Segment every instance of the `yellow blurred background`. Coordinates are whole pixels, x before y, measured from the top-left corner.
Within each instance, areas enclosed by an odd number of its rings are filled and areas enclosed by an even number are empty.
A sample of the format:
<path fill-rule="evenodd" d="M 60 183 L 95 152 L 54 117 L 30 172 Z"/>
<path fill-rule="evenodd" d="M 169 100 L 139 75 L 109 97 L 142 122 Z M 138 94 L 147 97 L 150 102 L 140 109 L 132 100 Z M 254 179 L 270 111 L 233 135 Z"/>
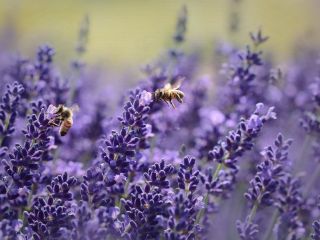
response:
<path fill-rule="evenodd" d="M 245 45 L 248 41 L 248 33 L 261 27 L 266 35 L 271 36 L 265 48 L 271 49 L 276 57 L 281 60 L 285 59 L 298 41 L 308 41 L 316 44 L 319 39 L 318 14 L 320 3 L 316 0 L 175 0 L 57 0 L 0 0 L 0 43 L 5 50 L 19 52 L 24 55 L 33 56 L 38 45 L 48 43 L 55 47 L 57 54 L 57 59 L 63 64 L 68 62 L 74 55 L 74 49 L 81 20 L 87 13 L 90 18 L 90 30 L 88 51 L 85 57 L 88 62 L 104 64 L 117 68 L 138 67 L 155 58 L 170 45 L 176 22 L 177 15 L 182 5 L 187 5 L 189 16 L 186 49 L 196 46 L 201 48 L 205 54 L 213 54 L 214 41 L 218 39 L 232 41 Z M 232 34 L 229 30 L 231 12 L 239 13 L 239 32 Z"/>

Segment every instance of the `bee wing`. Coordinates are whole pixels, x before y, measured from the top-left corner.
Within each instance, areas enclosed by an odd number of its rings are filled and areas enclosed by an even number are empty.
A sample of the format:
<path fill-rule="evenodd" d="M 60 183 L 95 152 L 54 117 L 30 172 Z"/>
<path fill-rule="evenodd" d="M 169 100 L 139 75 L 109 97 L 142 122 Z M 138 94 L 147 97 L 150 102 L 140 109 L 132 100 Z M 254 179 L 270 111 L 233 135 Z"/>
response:
<path fill-rule="evenodd" d="M 172 89 L 172 85 L 170 83 L 166 83 L 164 87 L 164 90 L 168 90 Z"/>
<path fill-rule="evenodd" d="M 176 108 L 172 100 L 169 101 L 171 106 L 175 109 Z"/>
<path fill-rule="evenodd" d="M 46 112 L 48 113 L 46 114 L 55 114 L 57 110 L 57 107 L 53 106 L 55 105 L 50 104 L 49 107 L 48 107 Z"/>
<path fill-rule="evenodd" d="M 185 79 L 185 77 L 183 76 L 179 76 L 175 82 L 173 83 L 171 87 L 174 89 L 179 89 L 180 88 L 182 83 Z"/>
<path fill-rule="evenodd" d="M 70 108 L 70 110 L 74 113 L 81 111 L 80 110 L 80 108 L 78 104 L 73 104 Z"/>

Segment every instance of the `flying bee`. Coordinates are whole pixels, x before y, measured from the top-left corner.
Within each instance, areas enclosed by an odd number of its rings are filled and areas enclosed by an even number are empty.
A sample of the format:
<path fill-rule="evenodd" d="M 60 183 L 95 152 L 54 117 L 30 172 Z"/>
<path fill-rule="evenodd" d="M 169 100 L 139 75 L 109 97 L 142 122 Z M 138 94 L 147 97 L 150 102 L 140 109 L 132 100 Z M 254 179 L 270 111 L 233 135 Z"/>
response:
<path fill-rule="evenodd" d="M 162 88 L 158 89 L 154 92 L 153 96 L 156 101 L 162 100 L 163 101 L 169 105 L 170 104 L 174 109 L 175 107 L 173 101 L 175 98 L 178 102 L 182 103 L 183 101 L 184 93 L 180 90 L 179 89 L 181 85 L 182 80 L 181 77 L 178 81 L 173 84 L 169 83 L 165 84 L 166 85 Z"/>
<path fill-rule="evenodd" d="M 73 113 L 79 110 L 79 109 L 78 105 L 73 105 L 73 106 L 69 108 L 65 106 L 61 104 L 57 107 L 53 105 L 49 105 L 47 112 L 49 114 L 53 114 L 52 120 L 48 123 L 52 126 L 60 127 L 59 132 L 61 136 L 65 136 L 73 124 Z"/>

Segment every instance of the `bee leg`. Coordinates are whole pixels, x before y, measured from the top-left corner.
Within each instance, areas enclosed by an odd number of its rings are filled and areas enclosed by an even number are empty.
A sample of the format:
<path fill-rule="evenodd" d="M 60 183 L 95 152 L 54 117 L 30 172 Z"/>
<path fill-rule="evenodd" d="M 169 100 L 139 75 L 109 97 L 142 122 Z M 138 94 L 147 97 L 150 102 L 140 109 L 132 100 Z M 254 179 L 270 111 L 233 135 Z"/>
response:
<path fill-rule="evenodd" d="M 171 106 L 175 109 L 176 108 L 172 100 L 170 100 L 170 102 Z"/>
<path fill-rule="evenodd" d="M 62 113 L 63 109 L 63 105 L 59 104 L 55 113 L 56 114 L 60 115 Z"/>
<path fill-rule="evenodd" d="M 163 100 L 164 102 L 170 106 L 169 102 L 167 100 Z"/>
<path fill-rule="evenodd" d="M 49 121 L 49 125 L 54 127 L 58 127 L 61 126 L 53 121 Z"/>
<path fill-rule="evenodd" d="M 62 122 L 62 118 L 60 117 L 56 117 L 58 118 L 55 118 L 49 121 L 49 125 L 51 126 L 58 127 L 60 126 Z"/>
<path fill-rule="evenodd" d="M 182 98 L 178 95 L 177 94 L 176 98 L 179 103 L 182 103 L 183 102 Z"/>

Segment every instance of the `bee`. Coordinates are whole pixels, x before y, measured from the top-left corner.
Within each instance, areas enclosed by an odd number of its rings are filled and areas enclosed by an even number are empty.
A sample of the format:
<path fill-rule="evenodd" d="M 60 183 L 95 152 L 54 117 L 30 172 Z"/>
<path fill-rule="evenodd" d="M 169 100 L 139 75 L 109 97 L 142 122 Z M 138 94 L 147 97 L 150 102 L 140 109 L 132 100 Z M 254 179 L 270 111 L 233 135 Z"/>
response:
<path fill-rule="evenodd" d="M 57 107 L 53 105 L 49 105 L 47 112 L 49 114 L 53 114 L 54 117 L 50 120 L 49 124 L 52 126 L 60 127 L 59 132 L 60 136 L 65 136 L 73 124 L 73 113 L 79 110 L 79 109 L 78 105 L 73 105 L 73 106 L 69 108 L 61 104 Z"/>
<path fill-rule="evenodd" d="M 180 103 L 184 102 L 183 101 L 184 93 L 180 90 L 179 89 L 181 85 L 182 79 L 181 79 L 174 83 L 175 84 L 168 83 L 162 88 L 158 89 L 154 92 L 153 97 L 156 101 L 162 100 L 163 101 L 169 105 L 170 104 L 174 109 L 175 107 L 173 100 L 175 99 Z"/>

